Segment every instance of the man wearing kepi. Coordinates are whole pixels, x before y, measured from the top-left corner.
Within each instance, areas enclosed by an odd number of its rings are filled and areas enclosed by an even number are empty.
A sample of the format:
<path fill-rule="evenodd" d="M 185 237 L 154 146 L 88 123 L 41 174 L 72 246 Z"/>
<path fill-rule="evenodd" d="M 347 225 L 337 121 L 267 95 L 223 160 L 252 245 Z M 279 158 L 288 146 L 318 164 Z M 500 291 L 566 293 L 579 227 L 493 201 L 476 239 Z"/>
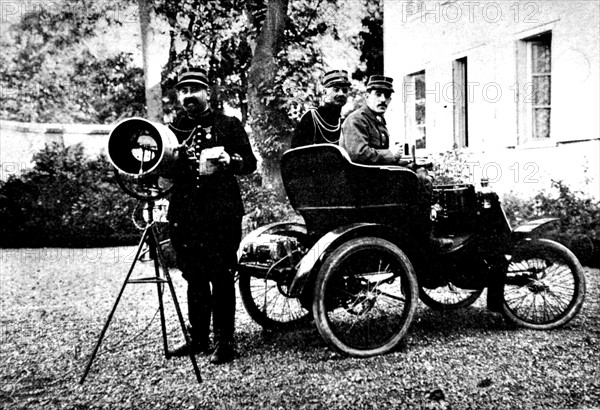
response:
<path fill-rule="evenodd" d="M 405 166 L 409 163 L 400 159 L 402 153 L 398 146 L 390 148 L 389 134 L 386 126 L 386 122 L 383 116 L 391 101 L 391 95 L 394 91 L 392 78 L 379 75 L 372 75 L 367 84 L 366 105 L 350 114 L 342 126 L 342 137 L 339 145 L 346 150 L 353 162 L 370 165 L 400 165 Z"/>
<path fill-rule="evenodd" d="M 241 237 L 241 221 L 244 211 L 239 188 L 234 175 L 252 173 L 256 168 L 256 162 L 246 133 L 239 120 L 213 111 L 208 107 L 209 83 L 205 70 L 193 69 L 181 74 L 176 85 L 178 101 L 184 110 L 169 126 L 182 144 L 177 165 L 173 174 L 174 188 L 171 196 L 168 216 L 171 242 L 176 253 L 178 266 L 188 284 L 187 290 L 191 345 L 183 344 L 170 353 L 175 356 L 210 352 L 209 327 L 212 314 L 215 347 L 211 357 L 211 363 L 221 363 L 233 360 L 235 352 L 233 346 L 235 311 L 234 269 L 236 262 L 236 253 Z"/>
<path fill-rule="evenodd" d="M 392 78 L 380 75 L 371 75 L 367 84 L 366 105 L 350 114 L 343 123 L 340 141 L 340 146 L 345 149 L 353 162 L 368 165 L 390 165 L 409 166 L 412 162 L 401 159 L 402 151 L 399 144 L 390 148 L 390 139 L 385 120 L 383 116 L 391 101 L 391 96 L 394 91 Z M 416 170 L 420 181 L 418 194 L 419 198 L 416 203 L 424 204 L 423 215 L 423 236 L 430 236 L 431 225 L 429 220 L 430 204 L 433 188 L 432 179 L 423 167 Z M 431 246 L 444 248 L 451 245 L 452 241 L 430 237 Z"/>
<path fill-rule="evenodd" d="M 292 148 L 315 144 L 330 143 L 337 144 L 340 137 L 341 111 L 342 107 L 346 104 L 349 88 L 351 84 L 348 79 L 348 73 L 344 70 L 334 70 L 326 73 L 323 77 L 322 81 L 323 93 L 323 103 L 317 108 L 312 108 L 306 113 L 302 117 L 294 133 L 292 140 Z"/>

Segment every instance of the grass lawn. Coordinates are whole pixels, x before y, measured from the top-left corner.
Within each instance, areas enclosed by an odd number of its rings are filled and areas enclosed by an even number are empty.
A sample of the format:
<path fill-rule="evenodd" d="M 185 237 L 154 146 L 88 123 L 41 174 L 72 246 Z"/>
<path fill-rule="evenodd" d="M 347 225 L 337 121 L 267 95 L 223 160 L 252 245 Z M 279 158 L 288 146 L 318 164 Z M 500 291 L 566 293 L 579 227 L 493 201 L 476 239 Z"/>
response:
<path fill-rule="evenodd" d="M 321 339 L 314 325 L 287 333 L 266 333 L 249 318 L 240 302 L 236 319 L 239 356 L 233 363 L 217 366 L 211 365 L 206 357 L 197 356 L 204 383 L 197 384 L 189 358 L 165 360 L 163 349 L 155 285 L 128 285 L 85 384 L 78 384 L 85 365 L 129 268 L 136 247 L 95 249 L 0 249 L 0 407 L 4 409 L 169 409 L 352 409 L 356 408 L 389 409 L 528 409 L 587 408 L 600 407 L 600 270 L 587 268 L 587 296 L 582 312 L 567 327 L 549 332 L 510 328 L 501 317 L 485 310 L 483 297 L 472 307 L 456 312 L 434 312 L 421 304 L 415 320 L 400 350 L 390 355 L 366 359 L 347 358 L 331 351 Z M 169 342 L 172 346 L 183 339 L 168 290 L 165 297 Z M 186 318 L 185 284 L 177 270 L 172 270 L 180 302 Z M 153 272 L 151 264 L 137 264 L 136 274 L 147 276 Z"/>

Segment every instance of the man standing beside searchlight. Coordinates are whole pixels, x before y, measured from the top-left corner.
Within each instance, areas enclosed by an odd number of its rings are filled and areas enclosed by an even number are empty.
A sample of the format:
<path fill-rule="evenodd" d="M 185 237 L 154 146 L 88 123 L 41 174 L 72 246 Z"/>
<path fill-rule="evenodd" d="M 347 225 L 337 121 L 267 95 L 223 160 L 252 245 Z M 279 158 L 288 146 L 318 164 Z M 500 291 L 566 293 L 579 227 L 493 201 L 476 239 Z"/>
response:
<path fill-rule="evenodd" d="M 181 344 L 170 353 L 174 356 L 203 353 L 208 354 L 211 350 L 209 333 L 211 316 L 213 321 L 214 347 L 210 361 L 216 364 L 232 361 L 235 355 L 234 338 L 235 306 L 234 269 L 237 262 L 236 253 L 241 237 L 241 222 L 244 211 L 239 187 L 234 175 L 252 173 L 256 168 L 256 159 L 253 154 L 248 137 L 240 121 L 236 118 L 212 111 L 208 106 L 209 84 L 206 72 L 200 69 L 192 69 L 181 74 L 176 85 L 178 101 L 184 110 L 169 126 L 183 145 L 172 177 L 174 181 L 168 216 L 171 242 L 176 253 L 178 266 L 187 282 L 188 310 L 191 344 Z"/>

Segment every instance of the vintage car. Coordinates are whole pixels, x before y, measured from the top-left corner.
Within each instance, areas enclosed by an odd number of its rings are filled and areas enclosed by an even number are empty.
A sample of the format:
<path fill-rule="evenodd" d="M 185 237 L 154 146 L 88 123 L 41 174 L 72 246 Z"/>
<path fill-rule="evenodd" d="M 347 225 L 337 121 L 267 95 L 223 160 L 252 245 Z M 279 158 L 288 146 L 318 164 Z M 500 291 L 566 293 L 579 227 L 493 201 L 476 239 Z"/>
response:
<path fill-rule="evenodd" d="M 280 222 L 261 227 L 250 233 L 242 242 L 239 249 L 239 288 L 245 307 L 252 318 L 265 328 L 278 329 L 291 328 L 312 318 L 322 336 L 332 348 L 352 356 L 363 357 L 384 354 L 393 350 L 407 332 L 414 317 L 419 300 L 436 309 L 456 308 L 471 305 L 487 287 L 487 308 L 503 314 L 506 319 L 518 325 L 534 329 L 549 330 L 566 324 L 580 311 L 585 295 L 585 277 L 580 263 L 571 251 L 559 243 L 539 237 L 540 228 L 557 220 L 553 218 L 538 219 L 512 230 L 495 192 L 477 192 L 472 184 L 434 186 L 432 201 L 419 201 L 420 179 L 412 169 L 396 166 L 366 166 L 351 162 L 345 151 L 336 145 L 324 144 L 291 149 L 283 155 L 281 166 L 283 181 L 289 201 L 305 222 Z M 442 238 L 445 246 L 438 245 Z"/>

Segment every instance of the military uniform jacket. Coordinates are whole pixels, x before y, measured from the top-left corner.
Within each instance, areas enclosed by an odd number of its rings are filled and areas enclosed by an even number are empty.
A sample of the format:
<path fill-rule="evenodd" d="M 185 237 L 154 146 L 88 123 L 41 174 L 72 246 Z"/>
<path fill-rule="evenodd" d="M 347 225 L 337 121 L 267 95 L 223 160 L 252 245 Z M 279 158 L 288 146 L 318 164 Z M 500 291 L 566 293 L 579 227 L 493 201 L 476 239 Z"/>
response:
<path fill-rule="evenodd" d="M 346 150 L 353 162 L 364 164 L 376 164 L 380 165 L 393 164 L 397 164 L 397 159 L 389 149 L 389 134 L 383 116 L 374 113 L 367 105 L 350 114 L 342 124 L 342 128 L 340 142 L 340 146 Z"/>
<path fill-rule="evenodd" d="M 313 108 L 303 115 L 298 125 L 295 130 L 292 140 L 291 147 L 294 148 L 308 145 L 328 143 L 338 144 L 340 136 L 340 118 L 341 108 L 325 105 L 317 108 Z M 325 121 L 328 124 L 320 124 L 321 120 Z"/>
<path fill-rule="evenodd" d="M 247 174 L 256 170 L 256 159 L 252 151 L 248 137 L 239 119 L 208 110 L 198 121 L 185 116 L 177 118 L 169 127 L 175 134 L 180 142 L 185 144 L 179 153 L 179 157 L 173 174 L 174 188 L 170 198 L 169 219 L 171 223 L 188 224 L 203 221 L 220 221 L 235 217 L 241 217 L 244 213 L 242 200 L 235 174 Z M 215 172 L 209 175 L 201 175 L 199 167 L 199 159 L 203 149 L 220 146 L 233 158 L 228 167 L 217 166 Z"/>

